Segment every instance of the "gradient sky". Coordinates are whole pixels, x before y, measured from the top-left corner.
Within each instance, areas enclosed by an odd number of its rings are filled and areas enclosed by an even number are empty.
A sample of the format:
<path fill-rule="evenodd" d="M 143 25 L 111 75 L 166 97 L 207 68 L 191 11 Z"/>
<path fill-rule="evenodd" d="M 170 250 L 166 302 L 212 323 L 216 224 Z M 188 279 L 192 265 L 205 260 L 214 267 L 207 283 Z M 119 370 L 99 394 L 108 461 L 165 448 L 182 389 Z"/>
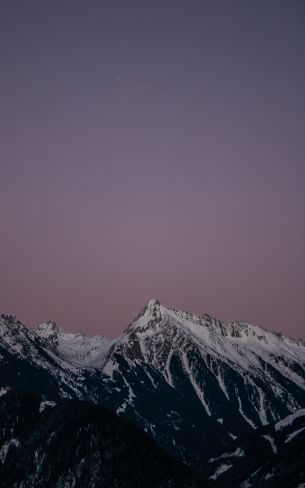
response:
<path fill-rule="evenodd" d="M 0 271 L 0 312 L 14 313 L 29 326 L 52 318 L 68 329 L 116 337 L 151 297 L 158 297 L 163 304 L 199 313 L 208 313 L 222 319 L 240 319 L 291 335 L 305 337 L 305 5 L 304 0 L 158 0 L 34 1 L 0 0 Z"/>

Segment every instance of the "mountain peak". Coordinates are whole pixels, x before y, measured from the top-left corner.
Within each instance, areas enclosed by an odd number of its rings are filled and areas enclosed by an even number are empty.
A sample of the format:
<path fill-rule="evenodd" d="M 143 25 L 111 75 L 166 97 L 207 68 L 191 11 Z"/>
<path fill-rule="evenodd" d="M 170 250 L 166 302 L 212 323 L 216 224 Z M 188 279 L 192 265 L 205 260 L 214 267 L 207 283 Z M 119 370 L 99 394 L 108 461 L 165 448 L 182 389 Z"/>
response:
<path fill-rule="evenodd" d="M 28 329 L 21 323 L 15 315 L 9 314 L 0 314 L 0 335 L 7 334 L 5 333 L 12 334 L 18 334 L 21 330 L 22 332 L 23 333 L 28 333 Z"/>
<path fill-rule="evenodd" d="M 16 322 L 20 323 L 19 322 L 16 316 L 12 314 L 0 314 L 0 319 L 8 324 L 15 324 Z"/>
<path fill-rule="evenodd" d="M 49 338 L 58 336 L 58 334 L 63 333 L 64 333 L 64 329 L 60 326 L 57 325 L 55 321 L 48 321 L 46 322 L 41 324 L 37 326 L 34 330 L 34 332 L 38 335 L 43 338 Z"/>
<path fill-rule="evenodd" d="M 160 301 L 156 298 L 152 298 L 148 303 L 146 307 L 146 309 L 152 312 L 156 310 L 160 309 Z"/>

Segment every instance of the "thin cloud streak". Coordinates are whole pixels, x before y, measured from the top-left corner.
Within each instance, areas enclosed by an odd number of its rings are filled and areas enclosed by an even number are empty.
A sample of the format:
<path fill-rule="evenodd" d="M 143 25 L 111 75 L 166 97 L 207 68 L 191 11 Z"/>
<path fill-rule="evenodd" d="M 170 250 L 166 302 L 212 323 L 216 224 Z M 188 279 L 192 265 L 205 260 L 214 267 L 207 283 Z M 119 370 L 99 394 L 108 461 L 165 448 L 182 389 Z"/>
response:
<path fill-rule="evenodd" d="M 155 94 L 168 96 L 168 93 L 160 89 L 151 86 L 141 82 L 133 80 L 127 80 L 123 79 L 120 77 L 115 77 L 115 81 L 122 84 L 141 89 L 150 93 Z"/>

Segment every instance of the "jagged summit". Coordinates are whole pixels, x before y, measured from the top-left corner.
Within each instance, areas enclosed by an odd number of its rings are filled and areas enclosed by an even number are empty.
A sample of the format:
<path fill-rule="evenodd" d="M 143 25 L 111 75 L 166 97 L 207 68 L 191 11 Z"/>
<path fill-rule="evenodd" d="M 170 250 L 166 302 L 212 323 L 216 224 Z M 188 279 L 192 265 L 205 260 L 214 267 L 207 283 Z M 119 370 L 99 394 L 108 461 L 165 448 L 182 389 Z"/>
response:
<path fill-rule="evenodd" d="M 0 347 L 1 343 L 6 344 L 6 347 L 20 349 L 21 344 L 26 344 L 30 343 L 33 334 L 31 330 L 24 326 L 18 319 L 15 315 L 7 314 L 0 314 Z M 0 358 L 1 361 L 1 355 Z"/>
<path fill-rule="evenodd" d="M 160 304 L 161 306 L 159 299 L 155 298 L 151 298 L 153 299 L 150 299 L 146 307 L 147 309 L 152 310 L 157 309 L 155 308 L 160 308 Z"/>
<path fill-rule="evenodd" d="M 146 305 L 143 309 L 141 313 L 139 315 L 135 320 L 140 316 L 144 316 L 148 319 L 150 315 L 153 317 L 160 317 L 161 315 L 162 310 L 166 310 L 166 308 L 161 305 L 160 301 L 156 298 L 152 298 Z"/>
<path fill-rule="evenodd" d="M 6 314 L 2 313 L 1 315 L 0 313 L 0 329 L 1 327 L 14 328 L 15 326 L 19 327 L 23 327 L 23 325 L 18 319 L 16 315 L 10 314 Z"/>
<path fill-rule="evenodd" d="M 232 351 L 228 353 L 228 349 L 242 347 L 253 348 L 258 347 L 268 351 L 268 354 L 285 354 L 285 348 L 290 349 L 293 345 L 305 347 L 305 341 L 301 339 L 294 339 L 287 337 L 281 333 L 270 331 L 260 326 L 250 324 L 240 320 L 220 320 L 206 313 L 200 315 L 162 305 L 157 298 L 152 298 L 144 307 L 137 317 L 134 319 L 115 342 L 126 342 L 127 337 L 133 337 L 133 340 L 139 340 L 145 344 L 150 337 L 163 335 L 163 337 L 172 336 L 177 338 L 177 331 L 185 337 L 191 338 L 216 352 L 222 351 L 224 355 L 230 358 Z M 232 355 L 236 356 L 235 351 Z"/>
<path fill-rule="evenodd" d="M 154 313 L 160 310 L 161 305 L 160 300 L 157 299 L 159 298 L 152 298 L 147 304 L 145 308 L 151 312 L 152 313 Z"/>
<path fill-rule="evenodd" d="M 149 301 L 143 309 L 140 315 L 143 315 L 149 313 L 156 316 L 161 315 L 167 313 L 172 313 L 176 314 L 178 318 L 183 319 L 192 320 L 198 323 L 212 323 L 213 321 L 217 321 L 217 319 L 205 313 L 204 315 L 195 314 L 182 310 L 172 307 L 168 307 L 160 303 L 160 300 L 157 298 L 153 298 L 149 300 Z"/>
<path fill-rule="evenodd" d="M 8 322 L 16 322 L 18 320 L 16 316 L 17 315 L 12 314 L 8 314 L 2 313 L 0 315 L 0 320 L 2 319 Z"/>
<path fill-rule="evenodd" d="M 265 333 L 271 335 L 272 333 L 258 326 L 253 326 L 242 321 L 221 321 L 214 317 L 206 313 L 201 315 L 188 312 L 184 310 L 180 310 L 172 307 L 167 307 L 161 304 L 157 298 L 152 298 L 145 306 L 140 313 L 127 328 L 123 333 L 129 333 L 131 329 L 136 329 L 140 332 L 148 331 L 150 328 L 150 332 L 159 324 L 168 327 L 173 326 L 178 327 L 190 332 L 205 333 L 200 329 L 204 328 L 212 335 L 239 337 L 252 335 L 261 338 Z"/>
<path fill-rule="evenodd" d="M 61 334 L 65 333 L 65 330 L 54 321 L 48 321 L 46 322 L 38 325 L 34 330 L 35 333 L 42 338 L 48 338 L 56 336 L 59 334 Z"/>

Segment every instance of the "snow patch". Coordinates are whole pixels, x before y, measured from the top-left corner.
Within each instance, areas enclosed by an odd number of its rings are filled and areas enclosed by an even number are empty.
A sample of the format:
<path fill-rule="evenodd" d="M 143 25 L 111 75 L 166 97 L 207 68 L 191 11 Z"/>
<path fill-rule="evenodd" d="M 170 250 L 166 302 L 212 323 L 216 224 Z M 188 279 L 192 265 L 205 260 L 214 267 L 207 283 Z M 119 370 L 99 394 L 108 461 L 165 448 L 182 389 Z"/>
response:
<path fill-rule="evenodd" d="M 5 395 L 7 394 L 10 389 L 9 387 L 1 387 L 0 390 L 0 398 Z"/>
<path fill-rule="evenodd" d="M 239 411 L 240 413 L 251 426 L 255 429 L 256 427 L 252 420 L 247 417 L 243 411 L 242 406 L 241 400 L 239 396 L 238 395 L 237 391 L 235 390 L 236 395 L 238 400 Z"/>
<path fill-rule="evenodd" d="M 0 450 L 0 459 L 3 465 L 5 463 L 6 457 L 11 447 L 14 446 L 17 448 L 21 447 L 20 446 L 20 443 L 18 439 L 12 438 L 4 444 L 3 445 Z"/>
<path fill-rule="evenodd" d="M 277 448 L 275 444 L 274 439 L 269 435 L 264 435 L 263 438 L 264 438 L 270 443 L 272 450 L 274 454 L 277 454 Z"/>
<path fill-rule="evenodd" d="M 220 459 L 232 457 L 242 457 L 244 456 L 244 452 L 241 448 L 237 448 L 234 452 L 230 453 L 224 453 L 218 457 L 216 458 L 212 458 L 208 461 L 210 462 L 213 462 L 218 460 Z"/>
<path fill-rule="evenodd" d="M 216 470 L 213 475 L 210 476 L 209 479 L 214 480 L 218 479 L 218 477 L 232 467 L 232 465 L 230 464 L 221 464 Z"/>
<path fill-rule="evenodd" d="M 115 371 L 119 371 L 119 367 L 118 363 L 112 360 L 108 360 L 103 369 L 103 372 L 112 379 L 113 379 L 113 375 Z"/>
<path fill-rule="evenodd" d="M 50 408 L 55 406 L 56 404 L 55 402 L 51 401 L 43 401 L 40 403 L 39 412 L 40 413 L 41 413 L 46 409 L 44 408 L 50 407 Z"/>
<path fill-rule="evenodd" d="M 183 351 L 182 358 L 182 359 L 185 371 L 186 372 L 195 391 L 198 397 L 205 409 L 208 415 L 211 416 L 211 412 L 202 392 L 196 382 L 194 378 L 194 375 L 189 366 L 186 354 Z"/>
<path fill-rule="evenodd" d="M 119 416 L 120 413 L 124 413 L 126 409 L 127 405 L 127 403 L 125 402 L 118 408 L 117 408 L 116 412 Z"/>
<path fill-rule="evenodd" d="M 279 431 L 290 425 L 298 418 L 304 416 L 305 418 L 305 409 L 301 409 L 296 412 L 288 416 L 277 423 L 275 425 L 275 430 L 278 431 Z"/>
<path fill-rule="evenodd" d="M 289 442 L 294 438 L 300 433 L 304 431 L 305 431 L 305 428 L 301 428 L 303 429 L 300 429 L 290 434 L 285 441 L 285 443 L 288 443 Z"/>

